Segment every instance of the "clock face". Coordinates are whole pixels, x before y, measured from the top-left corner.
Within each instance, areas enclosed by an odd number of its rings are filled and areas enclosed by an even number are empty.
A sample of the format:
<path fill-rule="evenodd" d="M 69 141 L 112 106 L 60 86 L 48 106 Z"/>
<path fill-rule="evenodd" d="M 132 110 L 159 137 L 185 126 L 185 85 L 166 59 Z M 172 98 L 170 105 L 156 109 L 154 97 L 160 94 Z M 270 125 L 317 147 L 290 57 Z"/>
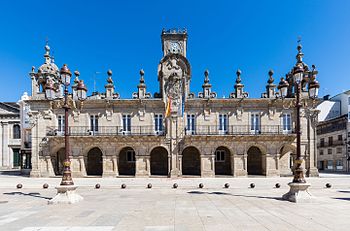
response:
<path fill-rule="evenodd" d="M 180 51 L 180 46 L 178 42 L 171 42 L 170 45 L 170 52 L 173 53 L 179 53 Z"/>

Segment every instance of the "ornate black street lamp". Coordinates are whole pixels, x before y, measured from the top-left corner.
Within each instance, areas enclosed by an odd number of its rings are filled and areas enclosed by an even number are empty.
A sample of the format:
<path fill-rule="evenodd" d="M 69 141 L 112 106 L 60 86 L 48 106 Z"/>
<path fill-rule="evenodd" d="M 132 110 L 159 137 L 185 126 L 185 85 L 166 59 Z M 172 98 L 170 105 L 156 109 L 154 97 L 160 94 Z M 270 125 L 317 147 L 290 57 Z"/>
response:
<path fill-rule="evenodd" d="M 313 64 L 312 66 L 312 70 L 310 71 L 304 69 L 304 64 L 302 60 L 303 53 L 301 51 L 301 45 L 298 46 L 297 64 L 293 67 L 292 72 L 294 87 L 294 95 L 296 99 L 295 103 L 296 113 L 296 122 L 295 131 L 297 136 L 296 151 L 296 155 L 294 175 L 293 181 L 289 184 L 291 188 L 290 192 L 284 195 L 283 198 L 290 201 L 297 202 L 300 191 L 307 191 L 308 186 L 304 177 L 304 171 L 302 165 L 303 159 L 301 155 L 301 133 L 300 116 L 300 112 L 302 105 L 300 97 L 301 97 L 301 89 L 303 81 L 307 81 L 309 78 L 308 88 L 309 98 L 316 99 L 318 95 L 319 84 L 316 80 L 316 74 L 318 73 Z M 280 84 L 279 82 L 278 88 L 280 92 L 280 96 L 284 99 L 287 95 L 289 85 L 287 81 L 282 78 Z"/>
<path fill-rule="evenodd" d="M 69 124 L 68 113 L 70 108 L 68 102 L 69 93 L 67 88 L 69 87 L 72 74 L 65 63 L 60 70 L 59 75 L 60 75 L 58 80 L 60 84 L 64 85 L 64 103 L 63 107 L 65 111 L 64 124 L 65 151 L 65 159 L 63 165 L 64 166 L 62 179 L 60 185 L 61 186 L 74 186 L 74 183 L 72 179 L 71 172 L 71 162 L 69 157 L 70 153 L 69 138 Z M 61 90 L 53 85 L 53 80 L 49 79 L 48 78 L 45 88 L 46 99 L 53 100 L 57 98 L 56 95 L 57 90 Z M 77 86 L 77 95 L 79 100 L 81 101 L 86 99 L 87 95 L 86 96 L 87 89 L 85 85 L 81 79 Z M 65 193 L 68 191 L 74 191 L 76 187 L 67 188 L 57 187 L 58 195 Z M 79 72 L 76 71 L 74 75 L 79 76 Z M 70 203 L 75 203 L 73 202 L 67 202 Z M 62 195 L 59 196 L 62 197 Z"/>

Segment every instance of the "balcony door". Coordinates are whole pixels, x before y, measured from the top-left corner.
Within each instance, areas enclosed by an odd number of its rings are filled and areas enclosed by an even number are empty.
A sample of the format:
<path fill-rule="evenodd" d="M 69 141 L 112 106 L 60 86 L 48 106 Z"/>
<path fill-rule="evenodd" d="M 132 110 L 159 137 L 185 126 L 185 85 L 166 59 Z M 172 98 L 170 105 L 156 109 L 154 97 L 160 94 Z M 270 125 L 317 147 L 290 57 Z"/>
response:
<path fill-rule="evenodd" d="M 260 117 L 259 113 L 252 113 L 251 115 L 250 126 L 250 130 L 252 134 L 260 134 Z"/>
<path fill-rule="evenodd" d="M 219 117 L 219 134 L 227 134 L 228 128 L 228 119 L 226 114 L 220 114 Z"/>

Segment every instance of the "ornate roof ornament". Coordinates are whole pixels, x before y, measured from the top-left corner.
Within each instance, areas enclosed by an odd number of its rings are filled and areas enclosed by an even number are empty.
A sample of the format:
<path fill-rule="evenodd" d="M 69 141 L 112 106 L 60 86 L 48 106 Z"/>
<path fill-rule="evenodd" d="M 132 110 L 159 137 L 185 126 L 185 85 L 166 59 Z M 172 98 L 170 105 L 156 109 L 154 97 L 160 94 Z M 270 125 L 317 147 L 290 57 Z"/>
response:
<path fill-rule="evenodd" d="M 248 98 L 249 95 L 248 92 L 244 92 L 244 86 L 241 82 L 241 73 L 242 73 L 240 69 L 239 68 L 236 72 L 236 84 L 234 85 L 235 91 L 230 94 L 230 98 Z"/>
<path fill-rule="evenodd" d="M 141 69 L 139 73 L 140 73 L 140 81 L 137 87 L 138 87 L 138 92 L 134 92 L 132 95 L 132 98 L 135 99 L 151 98 L 151 94 L 147 92 L 146 91 L 146 86 L 144 76 L 145 73 L 143 69 Z"/>
<path fill-rule="evenodd" d="M 272 69 L 270 69 L 268 73 L 269 77 L 268 82 L 267 80 L 268 84 L 272 85 L 270 84 L 273 84 L 274 80 L 273 75 L 274 73 Z"/>
<path fill-rule="evenodd" d="M 217 94 L 216 93 L 211 91 L 211 89 L 212 85 L 209 82 L 209 71 L 206 69 L 204 72 L 204 76 L 205 76 L 204 80 L 204 84 L 202 85 L 203 91 L 198 93 L 198 97 L 201 98 L 216 98 L 217 96 Z"/>

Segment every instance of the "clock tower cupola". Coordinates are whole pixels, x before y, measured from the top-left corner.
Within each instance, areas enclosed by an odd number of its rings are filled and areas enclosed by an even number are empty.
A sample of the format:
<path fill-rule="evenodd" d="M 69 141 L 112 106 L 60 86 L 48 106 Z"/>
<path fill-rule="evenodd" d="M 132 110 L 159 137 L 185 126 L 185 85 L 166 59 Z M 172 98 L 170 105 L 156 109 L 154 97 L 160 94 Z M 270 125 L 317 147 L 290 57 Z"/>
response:
<path fill-rule="evenodd" d="M 187 42 L 187 30 L 185 29 L 171 29 L 167 30 L 163 29 L 162 32 L 161 37 L 162 43 L 163 57 L 169 54 L 180 54 L 185 57 L 186 57 Z"/>

